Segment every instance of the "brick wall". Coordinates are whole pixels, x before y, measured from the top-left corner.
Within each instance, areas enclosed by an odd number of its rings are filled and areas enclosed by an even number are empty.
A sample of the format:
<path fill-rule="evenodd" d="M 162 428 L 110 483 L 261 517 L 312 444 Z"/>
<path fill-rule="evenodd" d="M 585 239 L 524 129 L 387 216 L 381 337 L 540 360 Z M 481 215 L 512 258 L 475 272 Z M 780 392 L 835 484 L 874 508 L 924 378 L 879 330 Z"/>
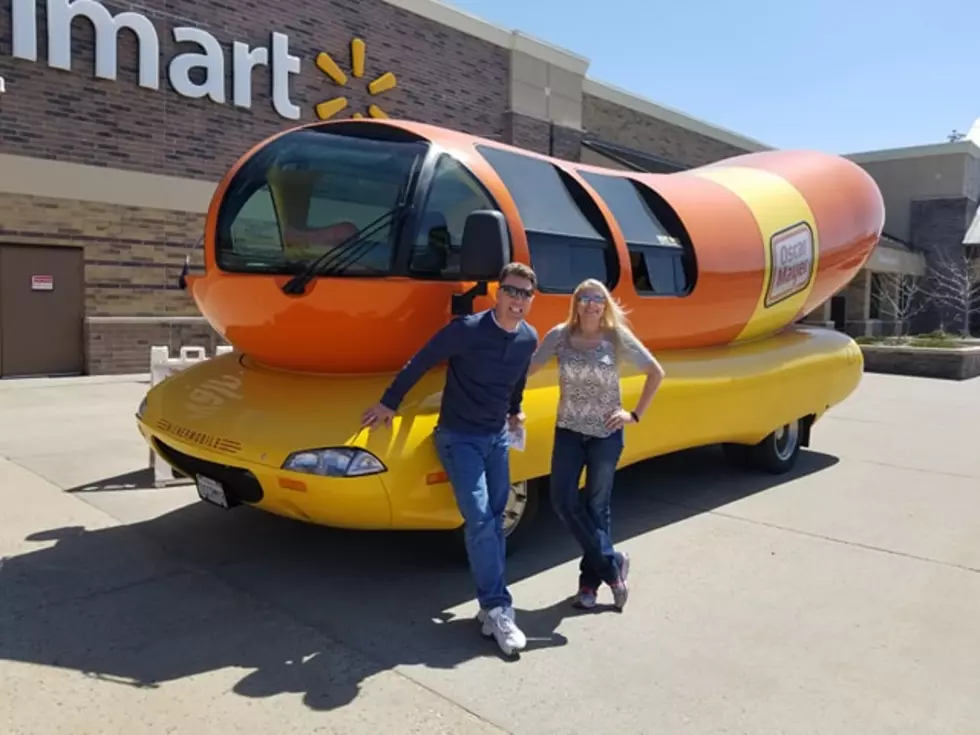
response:
<path fill-rule="evenodd" d="M 85 328 L 86 356 L 86 372 L 91 375 L 144 373 L 149 371 L 150 347 L 165 345 L 169 347 L 171 355 L 176 357 L 181 347 L 190 346 L 204 347 L 208 357 L 214 356 L 216 346 L 226 344 L 203 318 L 193 323 L 179 323 L 163 321 L 152 323 L 113 322 L 87 321 Z"/>
<path fill-rule="evenodd" d="M 203 215 L 69 200 L 0 194 L 0 242 L 28 245 L 82 245 L 84 253 L 85 303 L 85 365 L 88 374 L 112 374 L 148 371 L 151 345 L 168 345 L 174 353 L 186 345 L 203 345 L 212 356 L 215 345 L 223 343 L 200 315 L 190 295 L 176 286 L 186 254 L 190 254 L 192 266 L 201 268 L 203 252 L 196 244 L 203 227 Z M 165 320 L 172 317 L 199 317 L 191 324 L 162 321 L 155 323 L 118 321 L 130 317 L 153 317 Z"/>
<path fill-rule="evenodd" d="M 545 121 L 514 112 L 508 112 L 505 119 L 504 141 L 513 145 L 530 150 L 548 156 L 550 147 L 550 137 L 549 124 Z"/>
<path fill-rule="evenodd" d="M 191 268 L 203 268 L 203 250 L 196 245 L 203 232 L 204 215 L 59 199 L 0 194 L 0 241 L 21 244 L 83 244 L 85 254 L 86 316 L 119 316 L 198 315 L 196 305 L 186 292 L 178 289 L 177 282 L 186 255 L 191 254 Z"/>
<path fill-rule="evenodd" d="M 918 200 L 911 202 L 910 225 L 910 246 L 925 254 L 926 270 L 925 289 L 927 293 L 943 295 L 938 299 L 933 299 L 928 308 L 913 318 L 913 329 L 922 333 L 942 326 L 948 331 L 959 331 L 963 325 L 962 310 L 954 303 L 947 303 L 951 300 L 949 275 L 945 276 L 945 287 L 936 281 L 935 273 L 945 270 L 938 258 L 944 256 L 955 264 L 963 251 L 963 243 L 969 223 L 969 216 L 975 209 L 975 204 L 965 197 Z M 974 331 L 979 325 L 980 319 L 971 318 Z"/>
<path fill-rule="evenodd" d="M 552 155 L 558 158 L 569 161 L 580 162 L 582 149 L 581 144 L 583 137 L 582 131 L 567 128 L 556 124 L 553 129 L 553 144 Z"/>
<path fill-rule="evenodd" d="M 702 165 L 746 152 L 742 149 L 675 126 L 644 115 L 636 111 L 585 93 L 583 97 L 583 126 L 586 131 L 608 141 L 656 155 L 678 163 L 694 166 Z"/>
<path fill-rule="evenodd" d="M 581 150 L 582 132 L 558 125 L 552 125 L 545 121 L 510 111 L 506 118 L 504 137 L 505 142 L 542 154 L 577 162 L 581 161 Z"/>
<path fill-rule="evenodd" d="M 3 99 L 0 152 L 214 180 L 252 144 L 282 128 L 314 120 L 316 103 L 344 94 L 351 105 L 340 116 L 365 111 L 370 100 L 394 117 L 435 123 L 502 140 L 508 99 L 509 56 L 507 50 L 376 0 L 338 0 L 312 4 L 295 0 L 264 3 L 202 3 L 195 0 L 169 0 L 165 3 L 104 2 L 113 13 L 131 9 L 148 17 L 156 27 L 161 49 L 160 90 L 148 90 L 137 86 L 137 36 L 125 30 L 119 34 L 119 70 L 116 82 L 94 78 L 94 31 L 84 18 L 73 23 L 73 63 L 71 73 L 47 67 L 45 2 L 38 2 L 38 63 L 10 58 L 11 2 L 0 3 L 0 72 L 6 77 L 8 92 Z M 290 52 L 301 58 L 301 73 L 291 78 L 292 101 L 303 109 L 301 121 L 284 120 L 271 108 L 269 69 L 254 69 L 252 109 L 242 110 L 230 105 L 231 84 L 226 84 L 227 105 L 181 97 L 170 89 L 165 66 L 177 51 L 170 29 L 181 24 L 209 30 L 223 46 L 229 78 L 232 40 L 269 46 L 271 30 L 288 34 Z M 347 88 L 340 88 L 313 65 L 318 52 L 326 50 L 349 76 Z M 350 77 L 350 39 L 355 36 L 365 39 L 367 52 L 365 79 Z M 370 80 L 390 70 L 398 77 L 398 87 L 372 99 L 365 89 Z M 193 43 L 178 51 L 197 50 Z"/>

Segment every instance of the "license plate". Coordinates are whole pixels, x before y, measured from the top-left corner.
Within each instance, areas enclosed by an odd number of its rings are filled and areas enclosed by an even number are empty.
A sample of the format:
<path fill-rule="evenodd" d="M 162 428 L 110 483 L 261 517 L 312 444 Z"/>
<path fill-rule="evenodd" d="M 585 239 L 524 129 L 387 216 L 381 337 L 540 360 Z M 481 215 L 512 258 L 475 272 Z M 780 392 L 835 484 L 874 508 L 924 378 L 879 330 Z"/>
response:
<path fill-rule="evenodd" d="M 228 499 L 221 483 L 206 477 L 198 475 L 197 480 L 198 493 L 201 499 L 224 508 L 229 508 Z"/>

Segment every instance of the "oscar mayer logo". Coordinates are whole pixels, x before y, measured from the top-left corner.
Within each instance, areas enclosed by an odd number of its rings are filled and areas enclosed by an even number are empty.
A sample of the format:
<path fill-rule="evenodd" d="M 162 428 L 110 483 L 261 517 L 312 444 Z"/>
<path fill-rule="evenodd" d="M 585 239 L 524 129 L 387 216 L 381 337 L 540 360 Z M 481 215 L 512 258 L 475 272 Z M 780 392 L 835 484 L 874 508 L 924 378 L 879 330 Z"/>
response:
<path fill-rule="evenodd" d="M 769 280 L 765 300 L 765 306 L 770 307 L 793 296 L 807 288 L 812 278 L 815 258 L 813 233 L 807 222 L 800 222 L 775 233 L 770 240 L 770 255 L 771 263 Z"/>

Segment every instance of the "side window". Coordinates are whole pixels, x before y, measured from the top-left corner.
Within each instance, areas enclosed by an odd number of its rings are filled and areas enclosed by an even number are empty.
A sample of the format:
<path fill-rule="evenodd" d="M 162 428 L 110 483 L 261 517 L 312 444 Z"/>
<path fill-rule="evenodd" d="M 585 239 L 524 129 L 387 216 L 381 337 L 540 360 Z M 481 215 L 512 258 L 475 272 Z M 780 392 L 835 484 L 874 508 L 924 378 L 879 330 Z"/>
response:
<path fill-rule="evenodd" d="M 639 185 L 629 178 L 580 170 L 581 175 L 606 203 L 623 233 L 630 256 L 634 285 L 638 295 L 683 296 L 690 292 L 693 285 L 694 255 L 684 247 L 682 228 L 678 219 L 662 201 L 661 212 L 653 211 L 654 196 L 645 196 Z M 663 221 L 672 213 L 671 229 Z"/>
<path fill-rule="evenodd" d="M 532 266 L 537 273 L 542 291 L 569 293 L 585 278 L 594 278 L 613 288 L 618 277 L 619 267 L 609 231 L 596 205 L 583 189 L 549 162 L 513 152 L 482 145 L 476 147 L 500 177 L 513 197 L 526 231 Z"/>
<path fill-rule="evenodd" d="M 630 245 L 629 250 L 635 289 L 639 295 L 675 296 L 685 294 L 690 290 L 683 262 L 683 254 L 673 249 Z"/>
<path fill-rule="evenodd" d="M 267 184 L 262 184 L 248 199 L 242 207 L 239 214 L 230 228 L 231 241 L 234 252 L 241 254 L 281 254 L 282 248 L 278 222 L 272 196 Z"/>
<path fill-rule="evenodd" d="M 421 216 L 418 228 L 413 239 L 409 270 L 416 275 L 434 277 L 466 277 L 460 271 L 460 247 L 467 217 L 471 212 L 479 210 L 498 210 L 497 206 L 475 177 L 458 160 L 445 153 L 439 158 Z"/>

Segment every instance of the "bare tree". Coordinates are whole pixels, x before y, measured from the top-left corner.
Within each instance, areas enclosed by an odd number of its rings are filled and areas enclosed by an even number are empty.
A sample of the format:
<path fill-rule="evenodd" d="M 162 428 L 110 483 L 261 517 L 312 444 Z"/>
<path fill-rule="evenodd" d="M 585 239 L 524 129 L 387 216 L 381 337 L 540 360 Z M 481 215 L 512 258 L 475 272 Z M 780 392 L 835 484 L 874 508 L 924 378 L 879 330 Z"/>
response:
<path fill-rule="evenodd" d="M 873 301 L 877 306 L 880 318 L 894 322 L 894 336 L 901 337 L 905 335 L 913 317 L 927 309 L 930 303 L 930 294 L 923 286 L 920 277 L 907 274 L 877 272 L 872 275 L 876 283 L 871 295 Z"/>
<path fill-rule="evenodd" d="M 935 261 L 930 270 L 931 285 L 929 289 L 931 299 L 954 314 L 961 321 L 960 328 L 963 336 L 970 337 L 972 316 L 980 316 L 980 259 L 969 248 L 963 247 L 955 253 L 937 252 Z"/>

